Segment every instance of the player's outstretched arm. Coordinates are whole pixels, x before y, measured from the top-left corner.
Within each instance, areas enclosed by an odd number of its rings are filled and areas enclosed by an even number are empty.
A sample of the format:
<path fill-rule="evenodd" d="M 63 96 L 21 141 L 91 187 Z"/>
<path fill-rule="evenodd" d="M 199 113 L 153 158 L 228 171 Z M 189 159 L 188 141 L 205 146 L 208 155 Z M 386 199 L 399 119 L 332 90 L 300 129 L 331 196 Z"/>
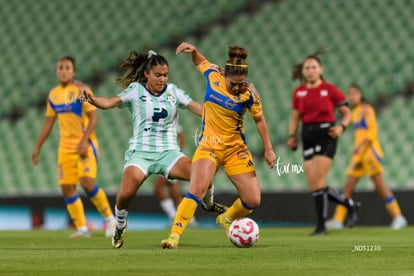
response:
<path fill-rule="evenodd" d="M 80 100 L 88 102 L 97 107 L 101 109 L 108 109 L 120 106 L 122 103 L 121 99 L 117 96 L 109 97 L 110 98 L 104 97 L 97 97 L 92 95 L 92 94 L 85 90 L 82 90 L 80 96 Z"/>
<path fill-rule="evenodd" d="M 187 109 L 193 113 L 199 116 L 203 115 L 202 114 L 202 105 L 199 103 L 195 101 L 191 101 L 187 106 Z"/>
<path fill-rule="evenodd" d="M 197 49 L 195 46 L 187 42 L 182 42 L 176 49 L 176 54 L 183 53 L 189 53 L 195 66 L 197 66 L 206 59 Z"/>

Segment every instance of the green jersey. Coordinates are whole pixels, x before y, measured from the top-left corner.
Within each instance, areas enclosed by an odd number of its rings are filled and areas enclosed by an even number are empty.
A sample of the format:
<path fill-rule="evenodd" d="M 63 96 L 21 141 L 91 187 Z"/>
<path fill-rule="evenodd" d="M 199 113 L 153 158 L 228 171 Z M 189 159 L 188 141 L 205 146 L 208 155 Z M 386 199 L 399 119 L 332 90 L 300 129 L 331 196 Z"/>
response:
<path fill-rule="evenodd" d="M 167 84 L 163 92 L 158 95 L 154 95 L 147 90 L 143 84 L 135 82 L 130 84 L 128 88 L 118 94 L 122 102 L 121 108 L 128 107 L 132 115 L 133 129 L 133 134 L 129 141 L 129 150 L 149 152 L 161 152 L 171 150 L 180 149 L 177 140 L 178 108 L 184 109 L 192 100 L 188 94 L 184 90 L 180 89 L 173 84 Z"/>

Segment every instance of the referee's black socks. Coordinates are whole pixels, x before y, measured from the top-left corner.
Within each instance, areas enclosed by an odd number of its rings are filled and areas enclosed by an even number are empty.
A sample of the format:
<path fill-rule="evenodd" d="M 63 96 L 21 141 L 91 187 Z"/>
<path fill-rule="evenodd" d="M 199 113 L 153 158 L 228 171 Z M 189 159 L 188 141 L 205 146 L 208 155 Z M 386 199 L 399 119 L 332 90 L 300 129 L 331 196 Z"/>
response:
<path fill-rule="evenodd" d="M 352 207 L 353 207 L 354 203 L 352 199 L 348 199 L 344 197 L 341 193 L 337 192 L 335 189 L 331 188 L 329 186 L 325 188 L 325 190 L 328 196 L 329 200 L 339 204 L 341 204 L 343 205 L 349 209 Z"/>
<path fill-rule="evenodd" d="M 317 216 L 317 229 L 314 231 L 325 231 L 325 222 L 327 218 L 328 212 L 328 196 L 325 188 L 324 188 L 313 192 L 312 193 L 313 198 L 314 198 Z"/>

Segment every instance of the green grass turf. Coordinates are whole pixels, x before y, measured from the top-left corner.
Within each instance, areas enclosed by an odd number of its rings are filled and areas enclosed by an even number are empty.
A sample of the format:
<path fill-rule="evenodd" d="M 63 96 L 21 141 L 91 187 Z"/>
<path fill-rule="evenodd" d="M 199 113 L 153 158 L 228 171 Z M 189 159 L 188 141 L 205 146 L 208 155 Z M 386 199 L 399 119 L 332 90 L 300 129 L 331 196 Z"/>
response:
<path fill-rule="evenodd" d="M 343 275 L 414 275 L 414 228 L 411 227 L 397 231 L 378 227 L 359 227 L 340 231 L 330 231 L 326 237 L 310 237 L 311 228 L 262 228 L 260 239 L 253 248 L 236 248 L 226 238 L 222 229 L 188 229 L 182 238 L 178 250 L 165 250 L 160 247 L 160 241 L 167 236 L 167 231 L 127 231 L 124 247 L 118 250 L 112 249 L 110 239 L 104 239 L 102 231 L 95 231 L 92 238 L 68 239 L 69 231 L 0 231 L 0 275 L 166 275 Z"/>

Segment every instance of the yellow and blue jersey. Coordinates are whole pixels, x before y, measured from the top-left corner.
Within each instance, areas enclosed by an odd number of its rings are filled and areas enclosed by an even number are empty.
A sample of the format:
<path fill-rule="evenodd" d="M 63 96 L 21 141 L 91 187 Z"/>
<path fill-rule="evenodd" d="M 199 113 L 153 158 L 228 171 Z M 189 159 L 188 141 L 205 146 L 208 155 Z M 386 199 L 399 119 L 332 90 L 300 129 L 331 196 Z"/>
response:
<path fill-rule="evenodd" d="M 369 142 L 369 148 L 371 148 L 378 157 L 378 158 L 382 160 L 383 154 L 378 137 L 377 129 L 376 116 L 375 111 L 371 105 L 367 103 L 363 103 L 353 108 L 352 113 L 352 123 L 355 130 L 354 146 L 357 147 L 363 140 L 367 139 Z"/>
<path fill-rule="evenodd" d="M 198 140 L 198 144 L 214 149 L 222 149 L 246 144 L 245 131 L 243 124 L 244 115 L 247 109 L 252 117 L 260 117 L 263 113 L 260 97 L 253 84 L 246 81 L 241 93 L 238 95 L 231 94 L 227 89 L 224 74 L 224 70 L 216 65 L 205 60 L 198 65 L 198 69 L 204 76 L 207 80 L 207 84 L 203 108 L 201 133 Z"/>
<path fill-rule="evenodd" d="M 58 123 L 60 139 L 59 148 L 59 152 L 72 153 L 77 153 L 77 146 L 81 140 L 88 125 L 89 119 L 86 113 L 96 110 L 96 107 L 86 102 L 81 102 L 79 99 L 79 87 L 74 84 L 70 84 L 64 87 L 59 85 L 51 89 L 47 100 L 46 115 L 48 117 L 56 117 Z M 98 143 L 94 132 L 92 132 L 89 141 L 96 157 L 97 154 Z M 88 90 L 92 93 L 90 89 Z"/>
<path fill-rule="evenodd" d="M 382 173 L 383 169 L 382 163 L 383 153 L 379 141 L 377 133 L 377 128 L 375 112 L 372 106 L 366 103 L 363 103 L 353 108 L 352 113 L 352 121 L 355 132 L 354 148 L 359 147 L 364 140 L 369 141 L 358 152 L 353 154 L 350 165 L 346 174 L 359 178 L 365 175 L 371 176 Z"/>

